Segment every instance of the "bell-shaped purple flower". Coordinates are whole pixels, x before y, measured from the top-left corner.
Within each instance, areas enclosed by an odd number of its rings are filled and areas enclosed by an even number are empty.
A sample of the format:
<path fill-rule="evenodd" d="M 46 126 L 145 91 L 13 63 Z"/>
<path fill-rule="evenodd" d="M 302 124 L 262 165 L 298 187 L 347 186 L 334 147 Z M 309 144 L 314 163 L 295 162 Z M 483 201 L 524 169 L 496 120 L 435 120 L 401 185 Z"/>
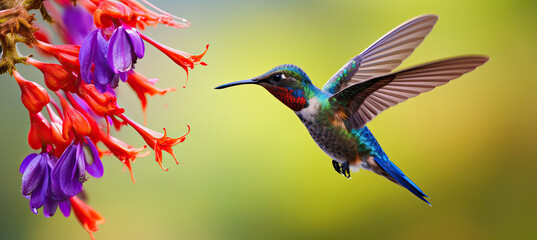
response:
<path fill-rule="evenodd" d="M 33 153 L 27 156 L 22 162 L 19 170 L 22 175 L 22 194 L 31 201 L 29 203 L 32 211 L 37 215 L 37 209 L 44 205 L 47 197 L 47 192 L 49 191 L 50 181 L 51 164 L 56 160 L 55 157 L 47 152 L 45 152 L 38 154 Z"/>
<path fill-rule="evenodd" d="M 57 200 L 62 201 L 79 193 L 82 189 L 82 185 L 86 178 L 86 172 L 97 179 L 103 175 L 103 166 L 95 146 L 88 137 L 84 138 L 79 140 L 75 139 L 72 144 L 67 147 L 52 171 L 51 175 L 52 181 L 51 188 L 54 196 Z"/>
<path fill-rule="evenodd" d="M 127 72 L 133 68 L 138 58 L 143 58 L 145 51 L 145 47 L 142 39 L 138 32 L 135 29 L 128 26 L 121 26 L 116 28 L 111 37 L 109 42 L 107 58 L 110 67 L 117 73 L 118 73 L 122 81 L 126 81 L 127 77 Z"/>
<path fill-rule="evenodd" d="M 87 84 L 93 83 L 99 92 L 105 92 L 109 87 L 114 88 L 118 86 L 119 77 L 109 65 L 107 61 L 108 43 L 104 37 L 101 30 L 99 29 L 90 33 L 84 40 L 80 48 L 79 57 L 81 77 Z M 93 64 L 95 66 L 92 73 Z"/>

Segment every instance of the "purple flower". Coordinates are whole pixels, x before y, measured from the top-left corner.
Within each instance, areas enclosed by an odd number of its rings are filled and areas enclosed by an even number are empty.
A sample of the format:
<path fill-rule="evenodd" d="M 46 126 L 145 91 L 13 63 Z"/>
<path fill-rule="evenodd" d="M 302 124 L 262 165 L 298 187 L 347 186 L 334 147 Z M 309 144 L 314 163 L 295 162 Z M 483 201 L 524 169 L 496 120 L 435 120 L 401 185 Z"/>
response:
<path fill-rule="evenodd" d="M 127 26 L 119 26 L 113 33 L 110 39 L 109 44 L 107 58 L 109 65 L 113 69 L 115 73 L 119 73 L 121 80 L 125 82 L 127 78 L 127 72 L 133 68 L 138 58 L 143 58 L 145 50 L 145 47 L 142 39 L 136 30 Z"/>
<path fill-rule="evenodd" d="M 22 175 L 22 194 L 31 201 L 29 203 L 32 211 L 37 215 L 37 209 L 44 205 L 49 187 L 50 179 L 50 169 L 49 163 L 54 157 L 45 152 L 38 154 L 34 153 L 29 155 L 25 158 L 21 164 L 19 171 Z"/>
<path fill-rule="evenodd" d="M 19 170 L 22 175 L 23 173 L 22 182 L 22 195 L 30 200 L 30 208 L 34 214 L 37 214 L 40 207 L 43 207 L 43 212 L 46 218 L 54 215 L 58 205 L 59 205 L 62 212 L 66 217 L 70 215 L 70 199 L 65 199 L 60 201 L 56 198 L 51 189 L 51 171 L 58 160 L 56 157 L 47 152 L 43 152 L 39 154 L 34 153 L 27 156 L 22 163 Z"/>
<path fill-rule="evenodd" d="M 93 16 L 86 10 L 80 7 L 67 6 L 63 13 L 62 19 L 64 24 L 67 31 L 67 35 L 70 39 L 70 43 L 80 45 L 86 37 L 91 31 L 95 29 L 95 26 L 93 22 Z"/>
<path fill-rule="evenodd" d="M 93 83 L 99 92 L 105 92 L 108 87 L 114 88 L 118 86 L 119 76 L 108 64 L 106 57 L 108 50 L 108 43 L 104 37 L 101 30 L 99 29 L 90 33 L 84 40 L 81 46 L 79 54 L 80 70 L 82 79 L 88 84 Z M 95 65 L 93 72 L 92 71 L 92 66 Z"/>
<path fill-rule="evenodd" d="M 67 147 L 52 171 L 51 176 L 52 182 L 51 187 L 53 195 L 57 200 L 62 201 L 79 193 L 82 189 L 82 185 L 86 178 L 86 172 L 96 178 L 100 178 L 103 174 L 103 166 L 95 146 L 89 138 L 85 137 L 79 140 L 75 139 L 72 144 Z"/>

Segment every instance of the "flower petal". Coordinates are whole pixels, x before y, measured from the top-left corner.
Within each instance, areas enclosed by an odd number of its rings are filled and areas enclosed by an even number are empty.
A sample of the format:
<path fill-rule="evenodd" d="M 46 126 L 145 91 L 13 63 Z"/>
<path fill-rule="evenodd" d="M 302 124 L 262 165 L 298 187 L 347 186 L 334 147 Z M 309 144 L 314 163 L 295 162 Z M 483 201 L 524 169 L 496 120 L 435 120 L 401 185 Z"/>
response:
<path fill-rule="evenodd" d="M 77 145 L 76 160 L 76 166 L 77 164 L 76 170 L 77 168 L 76 176 L 78 176 L 78 180 L 81 184 L 82 183 L 85 181 L 85 174 L 86 172 L 85 167 L 86 163 L 85 162 L 85 158 L 84 149 L 82 145 Z"/>
<path fill-rule="evenodd" d="M 115 30 L 110 39 L 108 49 L 108 53 L 107 57 L 109 66 L 117 72 L 126 72 L 132 68 L 133 60 L 133 51 L 131 43 L 129 36 L 124 28 L 120 26 Z"/>
<path fill-rule="evenodd" d="M 50 179 L 48 166 L 45 159 L 43 157 L 42 162 L 44 163 L 45 167 L 44 175 L 40 183 L 32 193 L 30 201 L 30 207 L 35 208 L 40 208 L 45 202 L 47 193 L 49 186 L 49 179 Z"/>
<path fill-rule="evenodd" d="M 33 160 L 33 158 L 38 155 L 35 153 L 31 153 L 33 154 L 30 154 L 26 157 L 25 158 L 21 164 L 19 171 L 22 175 L 23 174 L 27 167 L 29 163 Z"/>
<path fill-rule="evenodd" d="M 103 176 L 104 170 L 103 165 L 98 153 L 97 149 L 90 139 L 86 137 L 87 144 L 84 146 L 84 150 L 86 162 L 86 171 L 92 176 L 96 178 L 99 178 Z"/>
<path fill-rule="evenodd" d="M 42 181 L 43 177 L 45 173 L 45 161 L 41 161 L 42 157 L 40 153 L 39 155 L 34 158 L 28 165 L 23 174 L 22 181 L 22 195 L 30 195 L 37 187 Z"/>
<path fill-rule="evenodd" d="M 58 206 L 58 201 L 54 200 L 52 197 L 48 196 L 44 204 L 43 208 L 43 212 L 44 216 L 48 218 L 49 217 L 54 216 Z"/>
<path fill-rule="evenodd" d="M 96 51 L 95 51 L 97 40 L 97 35 L 101 35 L 99 30 L 95 30 L 89 34 L 84 40 L 81 46 L 79 53 L 79 57 L 81 77 L 87 84 L 91 83 L 92 77 L 91 79 L 92 74 L 91 70 L 94 60 Z"/>
<path fill-rule="evenodd" d="M 77 143 L 72 143 L 64 152 L 58 161 L 52 172 L 52 189 L 55 196 L 59 199 L 64 200 L 65 198 L 73 196 L 79 193 L 82 189 L 82 184 L 83 183 L 79 182 L 78 169 L 76 158 L 77 147 L 74 145 Z"/>
<path fill-rule="evenodd" d="M 66 199 L 65 201 L 61 202 L 59 202 L 59 207 L 62 213 L 65 217 L 69 217 L 70 215 L 71 206 L 70 199 Z"/>
<path fill-rule="evenodd" d="M 142 39 L 135 28 L 127 28 L 126 31 L 127 35 L 128 34 L 131 44 L 133 50 L 137 57 L 141 59 L 142 58 L 143 58 L 145 51 L 145 47 Z"/>
<path fill-rule="evenodd" d="M 97 44 L 98 48 L 97 55 L 95 60 L 94 81 L 95 86 L 101 93 L 106 91 L 106 85 L 110 84 L 114 80 L 115 74 L 114 70 L 108 65 L 106 54 L 107 56 L 108 49 L 108 43 L 101 34 L 98 34 L 97 39 Z"/>

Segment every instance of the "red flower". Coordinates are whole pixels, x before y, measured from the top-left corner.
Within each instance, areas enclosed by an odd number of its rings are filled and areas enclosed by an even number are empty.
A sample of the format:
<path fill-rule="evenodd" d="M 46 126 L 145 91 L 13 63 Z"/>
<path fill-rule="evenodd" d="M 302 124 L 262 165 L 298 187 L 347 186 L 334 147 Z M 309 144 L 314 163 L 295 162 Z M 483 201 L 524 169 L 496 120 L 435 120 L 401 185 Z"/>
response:
<path fill-rule="evenodd" d="M 44 63 L 28 57 L 27 62 L 40 70 L 43 74 L 45 83 L 48 88 L 53 91 L 57 91 L 60 89 L 64 89 L 73 92 L 75 87 L 76 77 L 73 73 L 61 65 L 50 63 Z"/>
<path fill-rule="evenodd" d="M 30 112 L 30 117 L 31 123 L 29 132 L 28 137 L 28 141 L 31 148 L 36 150 L 41 149 L 43 145 L 53 144 L 52 130 L 48 122 L 41 113 L 36 113 Z"/>
<path fill-rule="evenodd" d="M 198 55 L 192 55 L 185 52 L 180 51 L 161 44 L 150 38 L 141 33 L 139 34 L 144 40 L 152 45 L 158 49 L 166 55 L 173 61 L 180 66 L 186 71 L 188 78 L 188 68 L 194 69 L 194 65 L 200 64 L 204 66 L 208 65 L 204 62 L 201 62 L 201 60 L 206 53 L 208 49 L 209 45 L 207 44 L 204 52 Z M 186 86 L 186 82 L 183 87 L 184 89 Z"/>
<path fill-rule="evenodd" d="M 161 13 L 161 14 L 155 12 L 150 10 L 140 3 L 134 0 L 119 0 L 123 3 L 132 9 L 134 16 L 129 23 L 132 27 L 137 26 L 143 31 L 146 25 L 155 26 L 160 23 L 172 27 L 178 28 L 182 28 L 189 27 L 190 23 L 185 19 L 174 16 L 168 13 L 163 11 L 155 6 L 146 1 L 143 1 L 148 5 Z"/>
<path fill-rule="evenodd" d="M 56 148 L 56 151 L 53 153 L 58 157 L 62 155 L 60 154 L 64 152 L 62 151 L 67 148 L 67 146 L 71 143 L 70 138 L 64 138 L 63 134 L 62 133 L 62 128 L 63 122 L 61 118 L 56 114 L 53 109 L 51 109 L 50 105 L 47 105 L 47 110 L 49 114 L 51 120 L 50 125 L 52 133 L 52 142 Z"/>
<path fill-rule="evenodd" d="M 132 182 L 135 183 L 132 170 L 131 163 L 138 157 L 144 157 L 150 154 L 150 152 L 139 153 L 146 148 L 146 146 L 139 148 L 135 148 L 109 135 L 106 135 L 100 131 L 101 135 L 100 139 L 104 145 L 108 148 L 110 152 L 124 164 L 127 168 L 129 170 Z"/>
<path fill-rule="evenodd" d="M 148 79 L 141 74 L 134 71 L 132 71 L 128 76 L 127 82 L 129 85 L 136 93 L 141 102 L 144 118 L 144 123 L 146 123 L 146 112 L 147 100 L 145 94 L 152 96 L 156 94 L 163 95 L 170 91 L 174 91 L 177 89 L 173 88 L 160 89 L 154 86 L 157 79 Z"/>
<path fill-rule="evenodd" d="M 68 101 L 59 95 L 61 103 L 62 108 L 64 112 L 63 125 L 62 130 L 64 138 L 71 138 L 71 131 L 73 130 L 79 135 L 84 136 L 88 136 L 91 132 L 91 128 L 89 123 L 87 119 L 78 111 L 69 105 Z"/>
<path fill-rule="evenodd" d="M 36 113 L 41 111 L 45 105 L 46 105 L 50 102 L 50 98 L 47 92 L 43 87 L 36 83 L 25 79 L 16 71 L 14 69 L 13 75 L 17 82 L 21 90 L 21 100 L 23 104 L 28 110 L 28 111 Z"/>
<path fill-rule="evenodd" d="M 46 51 L 55 57 L 60 63 L 62 65 L 72 72 L 78 73 L 80 70 L 79 56 L 79 52 L 80 46 L 76 45 L 55 45 L 49 44 L 39 41 L 38 40 L 36 46 Z"/>
<path fill-rule="evenodd" d="M 124 109 L 117 106 L 116 98 L 113 94 L 109 92 L 101 93 L 96 89 L 94 85 L 90 84 L 81 84 L 79 90 L 79 95 L 88 105 L 94 113 L 101 117 L 107 116 L 111 116 L 117 114 L 123 113 Z"/>
<path fill-rule="evenodd" d="M 74 213 L 79 222 L 85 230 L 89 233 L 92 240 L 96 240 L 92 234 L 98 230 L 98 224 L 104 224 L 105 220 L 102 215 L 98 213 L 98 212 L 77 197 L 75 196 L 70 198 L 71 205 Z"/>
<path fill-rule="evenodd" d="M 168 169 L 163 167 L 162 162 L 162 150 L 166 151 L 173 157 L 177 164 L 179 164 L 178 160 L 174 154 L 172 147 L 184 141 L 186 137 L 190 132 L 190 128 L 187 124 L 188 132 L 184 135 L 178 138 L 173 138 L 167 137 L 167 133 L 164 127 L 164 134 L 162 134 L 147 128 L 139 124 L 124 115 L 117 115 L 126 122 L 136 130 L 142 137 L 146 142 L 155 152 L 157 162 L 164 171 L 167 171 Z"/>

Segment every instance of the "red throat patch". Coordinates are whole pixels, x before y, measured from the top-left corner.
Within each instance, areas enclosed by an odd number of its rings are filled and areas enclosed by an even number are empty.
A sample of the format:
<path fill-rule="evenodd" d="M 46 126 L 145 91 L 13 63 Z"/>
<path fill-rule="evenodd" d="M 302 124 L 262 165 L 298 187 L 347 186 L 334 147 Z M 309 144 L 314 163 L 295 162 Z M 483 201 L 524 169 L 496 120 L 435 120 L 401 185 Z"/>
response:
<path fill-rule="evenodd" d="M 302 94 L 297 93 L 301 90 L 294 90 L 289 88 L 270 86 L 265 86 L 266 89 L 275 97 L 283 103 L 288 107 L 294 111 L 298 111 L 308 106 L 308 105 L 306 98 Z"/>

